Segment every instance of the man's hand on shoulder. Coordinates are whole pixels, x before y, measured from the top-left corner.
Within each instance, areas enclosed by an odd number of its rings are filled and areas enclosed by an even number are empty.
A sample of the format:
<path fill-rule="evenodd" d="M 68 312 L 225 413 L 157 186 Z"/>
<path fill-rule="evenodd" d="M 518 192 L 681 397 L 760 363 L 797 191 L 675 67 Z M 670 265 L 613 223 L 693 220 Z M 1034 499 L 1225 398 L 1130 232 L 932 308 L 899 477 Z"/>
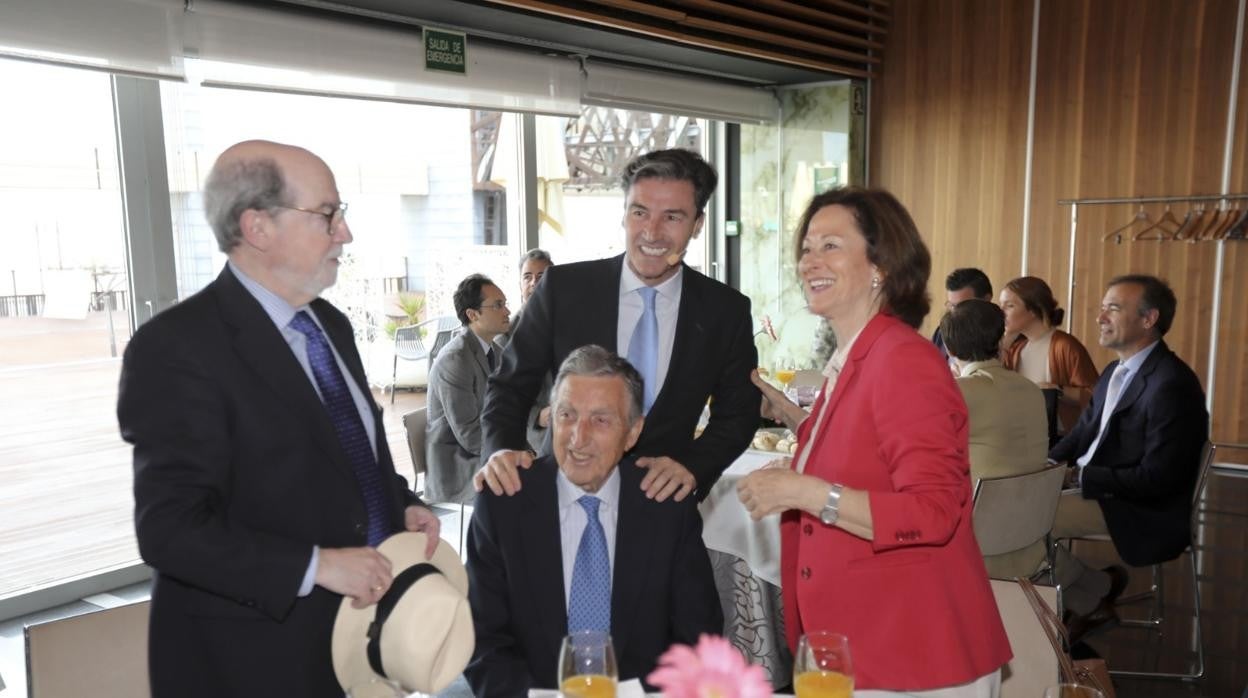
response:
<path fill-rule="evenodd" d="M 696 487 L 696 480 L 692 473 L 680 463 L 666 456 L 642 457 L 637 459 L 636 464 L 648 471 L 641 483 L 641 489 L 645 491 L 647 498 L 662 502 L 671 496 L 676 502 L 683 501 Z"/>
<path fill-rule="evenodd" d="M 490 456 L 485 465 L 473 476 L 473 486 L 478 493 L 487 485 L 494 494 L 511 496 L 517 493 L 521 488 L 519 468 L 527 469 L 532 466 L 535 456 L 531 451 L 522 451 L 503 449 L 497 451 Z"/>
<path fill-rule="evenodd" d="M 353 607 L 359 609 L 377 602 L 384 594 L 392 582 L 392 567 L 390 561 L 374 548 L 368 547 L 353 548 L 320 548 L 314 581 L 316 585 L 351 598 Z"/>
<path fill-rule="evenodd" d="M 427 543 L 425 553 L 425 558 L 430 560 L 439 543 L 440 529 L 440 520 L 434 512 L 429 507 L 421 505 L 410 505 L 405 510 L 405 529 L 408 531 L 425 533 L 427 537 Z"/>

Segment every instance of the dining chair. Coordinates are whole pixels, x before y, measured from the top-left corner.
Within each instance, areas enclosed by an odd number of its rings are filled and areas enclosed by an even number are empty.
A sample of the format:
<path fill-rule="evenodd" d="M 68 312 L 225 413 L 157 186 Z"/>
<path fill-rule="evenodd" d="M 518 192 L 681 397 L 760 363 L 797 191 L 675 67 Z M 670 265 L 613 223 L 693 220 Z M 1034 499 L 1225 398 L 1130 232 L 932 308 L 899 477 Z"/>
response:
<path fill-rule="evenodd" d="M 1207 441 L 1203 448 L 1194 488 L 1191 497 L 1190 544 L 1179 556 L 1187 552 L 1190 563 L 1194 615 L 1192 636 L 1194 640 L 1196 655 L 1196 666 L 1192 672 L 1169 672 L 1110 669 L 1111 675 L 1129 677 L 1192 680 L 1200 679 L 1205 672 L 1203 635 L 1201 625 L 1201 599 L 1199 583 L 1200 551 L 1196 541 L 1199 518 L 1199 503 L 1216 456 L 1217 444 Z M 1148 629 L 1160 633 L 1164 617 L 1162 610 L 1164 598 L 1164 585 L 1163 562 L 1151 566 L 1152 583 L 1150 588 L 1142 592 L 1119 598 L 1115 605 L 1121 606 L 1149 599 L 1153 601 L 1150 615 L 1145 618 L 1125 618 L 1121 620 L 1120 627 Z M 1107 534 L 1097 534 L 1070 539 L 1074 541 L 1113 542 Z"/>
<path fill-rule="evenodd" d="M 426 435 L 427 419 L 427 407 L 422 407 L 404 415 L 402 419 L 416 479 L 418 483 L 427 472 L 428 464 Z M 458 506 L 459 512 L 459 549 L 463 557 L 466 529 L 466 519 L 470 514 L 470 507 L 461 502 Z M 419 497 L 424 492 L 418 488 L 417 483 L 413 483 L 413 487 Z M 436 503 L 425 502 L 431 506 Z"/>
<path fill-rule="evenodd" d="M 147 662 L 149 602 L 144 601 L 60 619 L 28 625 L 24 629 L 27 664 L 27 695 L 32 698 L 147 698 L 150 694 Z"/>
<path fill-rule="evenodd" d="M 986 557 L 1021 551 L 1040 542 L 1043 546 L 1051 583 L 1053 583 L 1053 561 L 1047 539 L 1052 529 L 1065 473 L 1062 467 L 1045 467 L 1038 470 L 1016 475 L 982 479 L 976 484 L 972 514 L 973 529 L 980 546 L 982 554 Z"/>
<path fill-rule="evenodd" d="M 397 328 L 394 335 L 394 346 L 392 372 L 392 379 L 390 383 L 391 395 L 391 404 L 394 403 L 397 386 L 397 367 L 400 359 L 411 361 L 427 360 L 431 366 L 432 360 L 432 342 L 427 345 L 425 339 L 427 335 L 435 340 L 444 318 L 433 318 L 416 324 Z"/>
<path fill-rule="evenodd" d="M 1035 698 L 1042 695 L 1046 688 L 1057 683 L 1059 679 L 1059 663 L 1040 621 L 1019 584 L 1013 581 L 991 579 L 990 583 L 1013 656 L 1002 669 L 1000 698 Z M 1056 607 L 1057 588 L 1037 585 L 1036 590 L 1051 609 Z"/>

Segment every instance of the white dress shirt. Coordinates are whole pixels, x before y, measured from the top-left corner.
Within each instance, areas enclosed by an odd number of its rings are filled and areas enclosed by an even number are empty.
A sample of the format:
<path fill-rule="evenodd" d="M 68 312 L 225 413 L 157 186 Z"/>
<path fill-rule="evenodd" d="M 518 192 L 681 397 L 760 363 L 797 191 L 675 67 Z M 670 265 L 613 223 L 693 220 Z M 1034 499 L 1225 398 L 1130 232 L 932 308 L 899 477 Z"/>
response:
<path fill-rule="evenodd" d="M 683 265 L 673 277 L 656 286 L 656 310 L 659 333 L 659 347 L 655 394 L 656 400 L 663 387 L 671 361 L 682 290 Z M 634 330 L 644 311 L 644 303 L 637 290 L 645 285 L 629 267 L 625 259 L 620 279 L 620 295 L 616 353 L 622 357 L 628 357 L 628 350 Z"/>
<path fill-rule="evenodd" d="M 577 500 L 584 495 L 591 494 L 601 500 L 598 510 L 598 515 L 605 537 L 610 567 L 613 579 L 615 545 L 619 508 L 620 475 L 616 467 L 597 492 L 589 493 L 573 483 L 560 471 L 556 474 L 565 598 L 565 610 L 569 603 L 573 571 L 580 541 L 588 522 L 586 512 Z"/>

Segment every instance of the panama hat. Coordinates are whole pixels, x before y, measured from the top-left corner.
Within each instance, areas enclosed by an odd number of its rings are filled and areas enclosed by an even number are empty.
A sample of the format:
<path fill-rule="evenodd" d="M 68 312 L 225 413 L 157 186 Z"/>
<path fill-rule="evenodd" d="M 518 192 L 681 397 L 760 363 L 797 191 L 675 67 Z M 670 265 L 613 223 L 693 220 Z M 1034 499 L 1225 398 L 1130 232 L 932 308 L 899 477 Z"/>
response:
<path fill-rule="evenodd" d="M 470 660 L 474 647 L 474 629 L 467 596 L 468 584 L 467 573 L 459 557 L 445 541 L 440 541 L 431 559 L 425 560 L 426 537 L 424 533 L 404 532 L 393 535 L 378 546 L 378 550 L 392 562 L 394 576 L 392 584 L 379 602 L 360 609 L 353 608 L 349 597 L 341 602 L 332 633 L 332 662 L 337 679 L 346 692 L 374 683 L 380 678 L 395 682 L 407 691 L 434 693 L 441 691 L 456 679 Z"/>

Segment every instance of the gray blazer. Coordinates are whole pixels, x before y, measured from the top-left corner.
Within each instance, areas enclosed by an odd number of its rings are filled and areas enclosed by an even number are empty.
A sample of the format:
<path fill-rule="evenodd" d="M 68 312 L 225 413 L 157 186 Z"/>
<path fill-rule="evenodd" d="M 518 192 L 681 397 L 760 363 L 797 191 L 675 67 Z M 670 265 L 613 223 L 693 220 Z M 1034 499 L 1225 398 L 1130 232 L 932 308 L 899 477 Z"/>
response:
<path fill-rule="evenodd" d="M 481 447 L 481 414 L 489 371 L 486 355 L 477 337 L 468 329 L 463 329 L 440 350 L 429 373 L 428 386 L 426 440 L 427 469 L 425 487 L 426 501 L 462 503 L 470 502 L 476 494 L 470 481 L 479 464 Z M 502 351 L 495 349 L 497 357 Z"/>

